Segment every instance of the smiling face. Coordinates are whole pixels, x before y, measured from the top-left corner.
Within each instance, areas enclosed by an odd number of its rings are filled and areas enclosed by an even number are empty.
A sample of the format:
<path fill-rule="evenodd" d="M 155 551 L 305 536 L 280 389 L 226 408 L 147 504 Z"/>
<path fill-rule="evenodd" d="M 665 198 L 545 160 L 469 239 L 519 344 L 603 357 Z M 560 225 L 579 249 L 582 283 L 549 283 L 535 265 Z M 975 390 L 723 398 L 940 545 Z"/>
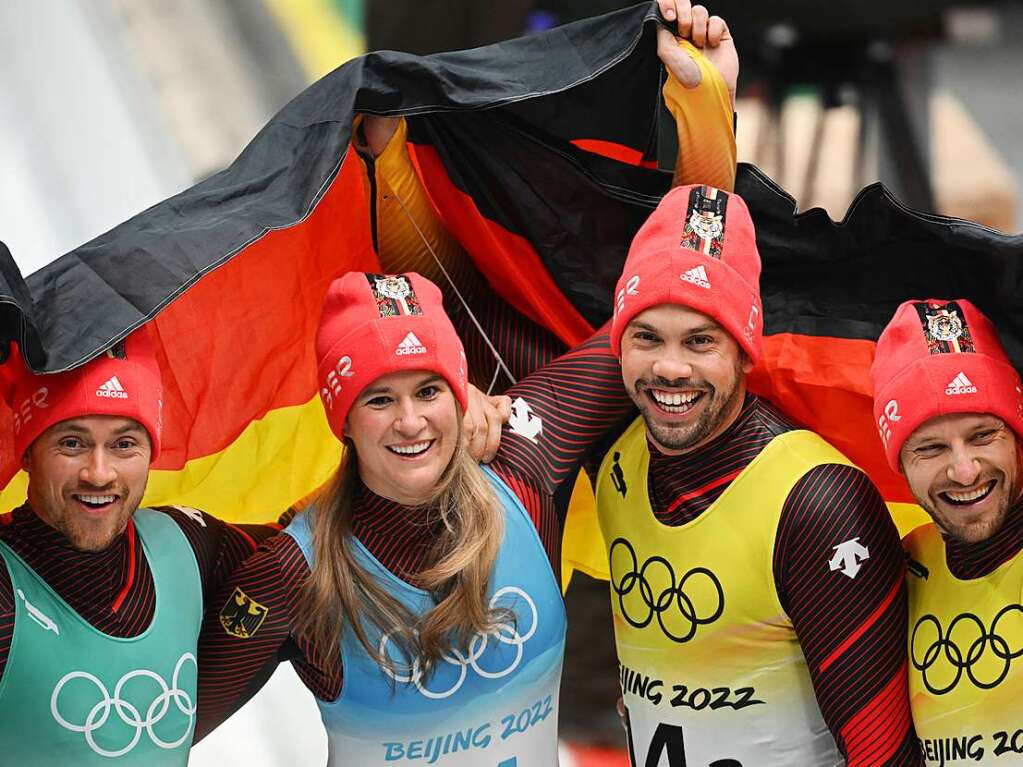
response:
<path fill-rule="evenodd" d="M 989 414 L 951 414 L 930 419 L 912 433 L 903 445 L 900 454 L 901 466 L 915 498 L 943 531 L 955 538 L 968 543 L 986 540 L 1001 528 L 1011 507 L 1020 495 L 1020 458 L 1017 438 L 1001 419 Z"/>
<path fill-rule="evenodd" d="M 662 304 L 640 313 L 630 321 L 622 337 L 622 373 L 626 388 L 644 418 L 648 434 L 661 452 L 670 455 L 687 453 L 705 444 L 721 433 L 734 421 L 741 409 L 745 393 L 745 375 L 752 369 L 752 365 L 736 341 L 713 318 L 689 308 L 672 304 Z"/>
<path fill-rule="evenodd" d="M 85 416 L 60 422 L 50 427 L 34 441 L 26 452 L 23 465 L 29 475 L 28 500 L 31 507 L 42 520 L 63 534 L 73 548 L 82 551 L 103 551 L 124 531 L 130 517 L 139 506 L 146 487 L 150 461 L 150 441 L 146 429 L 133 419 L 110 416 Z"/>
<path fill-rule="evenodd" d="M 381 376 L 359 394 L 349 413 L 344 431 L 355 447 L 360 476 L 366 487 L 378 495 L 409 506 L 425 503 L 433 498 L 435 490 L 457 447 L 460 433 L 460 417 L 455 396 L 444 378 L 430 371 L 404 371 Z"/>

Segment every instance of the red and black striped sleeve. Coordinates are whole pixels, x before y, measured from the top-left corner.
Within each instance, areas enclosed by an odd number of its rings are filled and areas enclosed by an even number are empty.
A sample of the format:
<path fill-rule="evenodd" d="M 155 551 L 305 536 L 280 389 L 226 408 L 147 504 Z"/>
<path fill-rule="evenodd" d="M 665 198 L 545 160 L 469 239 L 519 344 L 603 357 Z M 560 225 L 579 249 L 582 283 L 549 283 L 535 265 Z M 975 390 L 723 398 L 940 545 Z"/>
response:
<path fill-rule="evenodd" d="M 300 603 L 300 590 L 309 572 L 305 557 L 290 535 L 278 535 L 262 544 L 222 585 L 206 613 L 200 635 L 198 656 L 199 674 L 197 718 L 195 741 L 202 738 L 239 708 L 260 689 L 275 669 L 279 661 L 295 653 L 290 641 L 295 618 L 294 607 Z M 295 665 L 302 679 L 318 697 L 332 701 L 340 692 L 340 672 L 333 676 L 318 671 L 310 648 L 299 645 Z M 221 613 L 229 614 L 238 591 L 250 602 L 265 608 L 265 616 L 260 624 L 245 637 L 229 632 L 220 618 Z"/>
<path fill-rule="evenodd" d="M 513 401 L 513 415 L 502 434 L 502 443 L 491 466 L 519 497 L 536 525 L 552 563 L 560 563 L 561 530 L 577 472 L 589 455 L 611 429 L 620 428 L 633 411 L 633 405 L 624 388 L 619 361 L 610 349 L 606 325 L 586 341 L 511 387 L 506 393 Z"/>
<path fill-rule="evenodd" d="M 880 494 L 867 476 L 853 466 L 828 464 L 813 468 L 791 489 L 782 512 L 776 540 L 773 565 L 779 597 L 793 623 L 809 667 L 819 707 L 849 767 L 922 764 L 909 708 L 907 665 L 907 593 L 904 577 L 904 558 L 898 534 Z"/>
<path fill-rule="evenodd" d="M 463 342 L 471 380 L 481 390 L 501 393 L 511 385 L 538 370 L 566 352 L 567 348 L 557 336 L 518 312 L 486 284 L 484 279 L 470 264 L 465 271 L 472 270 L 471 280 L 478 286 L 474 290 L 463 292 L 461 298 L 449 289 L 445 290 L 445 309 Z M 494 353 L 495 349 L 515 381 L 510 380 L 504 372 L 499 370 Z M 462 304 L 462 298 L 467 298 L 468 304 Z"/>
<path fill-rule="evenodd" d="M 209 600 L 216 595 L 223 583 L 247 557 L 253 554 L 261 542 L 278 534 L 281 528 L 278 524 L 258 525 L 238 525 L 226 522 L 201 511 L 183 507 L 158 507 L 178 524 L 193 550 L 196 557 L 203 589 L 204 606 L 207 610 L 210 606 Z"/>
<path fill-rule="evenodd" d="M 609 430 L 620 425 L 633 411 L 633 404 L 624 388 L 619 360 L 610 349 L 608 329 L 606 325 L 586 341 L 509 388 L 506 393 L 513 400 L 513 414 L 502 435 L 502 443 L 493 464 L 501 470 L 532 482 L 546 495 L 554 496 L 567 480 L 573 480 L 581 463 Z"/>
<path fill-rule="evenodd" d="M 13 587 L 6 567 L 0 567 L 0 682 L 2 680 L 13 637 L 15 621 L 15 609 Z"/>

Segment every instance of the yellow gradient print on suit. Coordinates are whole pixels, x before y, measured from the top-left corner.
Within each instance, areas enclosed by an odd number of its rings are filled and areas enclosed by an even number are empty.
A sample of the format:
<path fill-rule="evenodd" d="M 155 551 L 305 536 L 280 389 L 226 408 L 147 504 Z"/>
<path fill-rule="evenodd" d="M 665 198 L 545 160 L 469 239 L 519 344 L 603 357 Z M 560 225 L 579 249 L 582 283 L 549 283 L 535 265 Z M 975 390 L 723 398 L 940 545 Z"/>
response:
<path fill-rule="evenodd" d="M 794 628 L 776 593 L 772 562 L 777 525 L 784 501 L 792 487 L 812 467 L 826 463 L 849 464 L 843 456 L 810 431 L 792 431 L 775 438 L 706 512 L 690 523 L 677 527 L 664 526 L 655 519 L 647 493 L 648 447 L 643 420 L 638 418 L 608 453 L 599 472 L 596 493 L 600 522 L 610 561 L 610 592 L 623 695 L 628 711 L 634 764 L 674 764 L 683 752 L 687 763 L 703 765 L 729 759 L 746 766 L 837 765 L 842 761 L 818 707 L 806 662 Z"/>
<path fill-rule="evenodd" d="M 927 763 L 935 765 L 968 763 L 1023 764 L 1023 720 L 1020 702 L 1023 698 L 1023 556 L 1016 556 L 986 576 L 970 580 L 958 580 L 947 568 L 944 542 L 937 527 L 932 524 L 914 530 L 904 542 L 913 561 L 908 578 L 910 603 L 909 682 L 913 720 Z"/>

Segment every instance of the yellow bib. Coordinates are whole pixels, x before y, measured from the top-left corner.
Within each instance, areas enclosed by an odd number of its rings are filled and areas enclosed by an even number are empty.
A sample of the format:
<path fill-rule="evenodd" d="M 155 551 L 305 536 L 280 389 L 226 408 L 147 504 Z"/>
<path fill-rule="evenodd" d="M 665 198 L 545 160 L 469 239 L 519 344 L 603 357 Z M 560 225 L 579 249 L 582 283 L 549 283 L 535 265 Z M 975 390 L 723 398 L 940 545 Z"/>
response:
<path fill-rule="evenodd" d="M 1023 765 L 1023 571 L 1023 554 L 1015 557 L 984 578 L 959 580 L 947 568 L 944 541 L 934 523 L 914 530 L 904 541 L 910 555 L 927 569 L 927 577 L 908 576 L 910 605 L 909 684 L 914 724 L 928 765 L 974 764 L 978 761 L 1001 765 Z"/>
<path fill-rule="evenodd" d="M 850 462 L 813 432 L 792 431 L 775 438 L 706 511 L 690 523 L 677 527 L 664 526 L 654 518 L 647 491 L 649 455 L 643 418 L 636 420 L 605 457 L 596 483 L 598 514 L 610 561 L 612 607 L 622 689 L 629 715 L 632 764 L 665 766 L 722 764 L 750 767 L 840 765 L 844 762 L 818 708 L 804 654 L 776 591 L 772 564 L 776 532 L 783 504 L 792 487 L 814 466 Z"/>

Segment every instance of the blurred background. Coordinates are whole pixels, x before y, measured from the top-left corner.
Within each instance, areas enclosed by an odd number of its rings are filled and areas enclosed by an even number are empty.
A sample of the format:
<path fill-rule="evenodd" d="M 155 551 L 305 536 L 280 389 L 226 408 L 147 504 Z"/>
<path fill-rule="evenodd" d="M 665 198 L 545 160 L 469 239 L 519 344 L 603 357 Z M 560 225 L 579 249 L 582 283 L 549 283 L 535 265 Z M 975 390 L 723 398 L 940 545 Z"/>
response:
<path fill-rule="evenodd" d="M 226 166 L 276 111 L 314 79 L 367 50 L 396 49 L 422 54 L 486 44 L 630 5 L 616 0 L 505 0 L 499 4 L 450 0 L 10 0 L 0 3 L 0 43 L 6 55 L 0 78 L 0 232 L 25 275 L 144 209 Z M 801 210 L 820 205 L 840 221 L 860 188 L 879 179 L 912 208 L 971 219 L 1003 231 L 1020 231 L 1019 191 L 1023 176 L 1023 100 L 1018 82 L 1023 66 L 1023 0 L 986 2 L 847 0 L 777 0 L 771 4 L 721 0 L 709 6 L 728 21 L 743 61 L 737 110 L 739 159 L 757 164 L 797 200 Z M 617 696 L 605 587 L 578 575 L 569 596 L 571 627 L 562 706 L 562 733 L 577 746 L 562 761 L 567 766 L 624 764 L 622 754 L 601 750 L 622 744 L 613 705 Z M 194 765 L 324 764 L 325 744 L 315 705 L 287 666 L 282 666 L 267 689 L 193 752 Z M 671 147 L 666 145 L 664 163 L 672 165 Z"/>

